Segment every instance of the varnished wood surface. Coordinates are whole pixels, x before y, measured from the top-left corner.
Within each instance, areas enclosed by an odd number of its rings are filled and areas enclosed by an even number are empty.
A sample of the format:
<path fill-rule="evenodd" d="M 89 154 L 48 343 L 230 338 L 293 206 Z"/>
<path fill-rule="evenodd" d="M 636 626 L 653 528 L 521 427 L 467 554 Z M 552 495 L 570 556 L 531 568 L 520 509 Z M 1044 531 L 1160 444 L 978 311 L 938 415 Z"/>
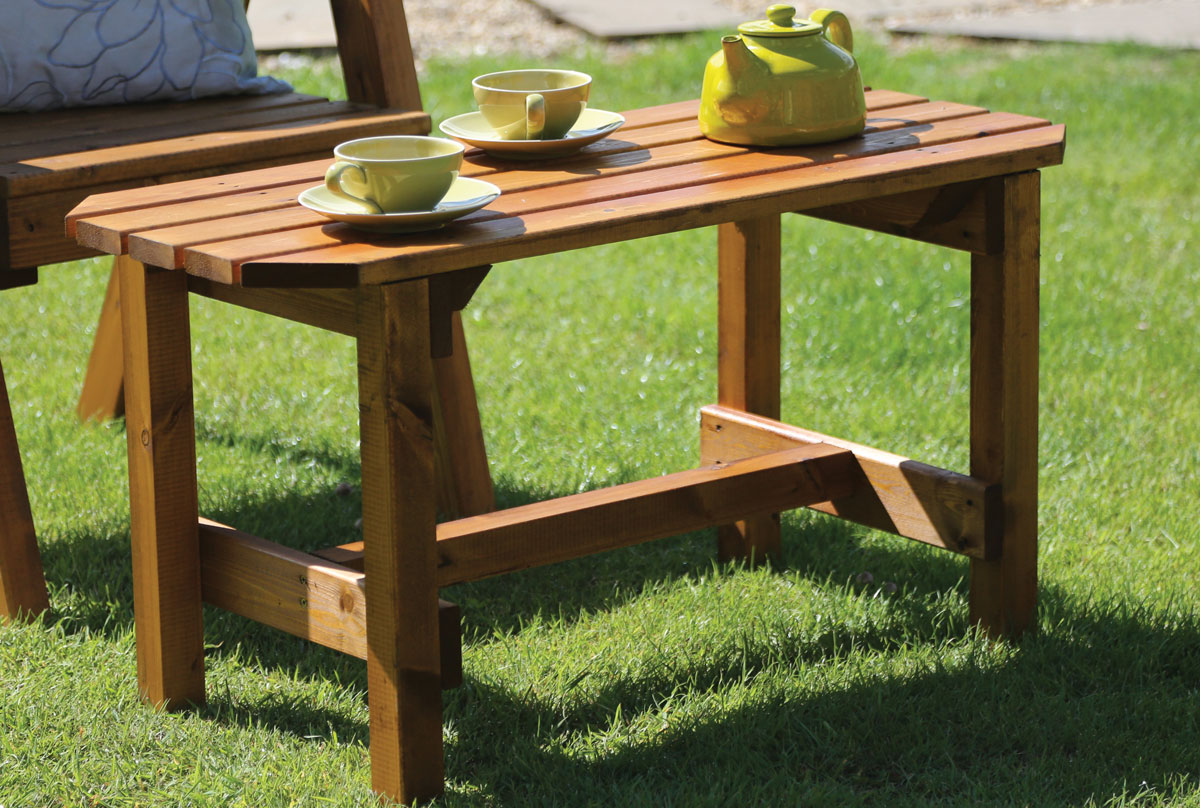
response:
<path fill-rule="evenodd" d="M 0 622 L 7 618 L 41 613 L 48 608 L 48 597 L 35 536 L 34 526 L 3 371 L 0 363 Z"/>
<path fill-rule="evenodd" d="M 392 282 L 472 266 L 795 210 L 822 209 L 828 216 L 865 214 L 839 206 L 1061 163 L 1064 129 L 1040 119 L 881 90 L 868 92 L 868 128 L 861 136 L 828 145 L 762 150 L 716 143 L 699 136 L 694 100 L 629 112 L 626 127 L 572 157 L 535 164 L 506 162 L 469 149 L 463 173 L 498 184 L 503 193 L 497 202 L 436 232 L 396 236 L 365 234 L 302 209 L 294 199 L 301 190 L 319 183 L 328 161 L 318 160 L 292 166 L 92 198 L 68 216 L 68 229 L 85 245 L 111 252 L 129 251 L 132 256 L 222 283 L 267 286 L 343 287 Z M 954 199 L 942 198 L 934 210 L 940 222 L 955 221 Z M 905 224 L 909 203 L 900 208 L 901 227 L 921 224 L 921 215 Z"/>

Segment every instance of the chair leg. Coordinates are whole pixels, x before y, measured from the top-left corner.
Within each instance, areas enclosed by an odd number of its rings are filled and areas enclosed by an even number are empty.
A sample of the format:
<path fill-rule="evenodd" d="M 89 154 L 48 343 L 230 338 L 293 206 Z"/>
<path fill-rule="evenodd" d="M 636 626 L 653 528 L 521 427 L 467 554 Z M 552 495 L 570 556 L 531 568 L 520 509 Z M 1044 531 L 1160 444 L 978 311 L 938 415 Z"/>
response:
<path fill-rule="evenodd" d="M 2 366 L 0 364 L 0 620 L 43 613 L 48 607 L 48 599 L 16 437 Z"/>
<path fill-rule="evenodd" d="M 120 305 L 119 272 L 122 262 L 137 263 L 127 256 L 115 257 L 99 319 L 77 410 L 78 419 L 85 421 L 91 419 L 103 421 L 119 417 L 124 413 L 122 339 Z"/>
<path fill-rule="evenodd" d="M 451 316 L 453 352 L 450 356 L 434 359 L 435 399 L 434 421 L 435 457 L 439 505 L 451 516 L 458 518 L 494 511 L 494 493 L 484 442 L 475 390 L 460 313 L 456 311 Z"/>

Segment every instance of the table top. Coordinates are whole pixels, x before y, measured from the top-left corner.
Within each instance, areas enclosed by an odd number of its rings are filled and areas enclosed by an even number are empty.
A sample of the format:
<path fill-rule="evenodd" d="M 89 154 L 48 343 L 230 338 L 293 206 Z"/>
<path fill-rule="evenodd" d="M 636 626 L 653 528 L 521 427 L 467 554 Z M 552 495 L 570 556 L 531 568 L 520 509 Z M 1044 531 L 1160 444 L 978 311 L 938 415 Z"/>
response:
<path fill-rule="evenodd" d="M 297 194 L 320 183 L 332 159 L 91 196 L 67 216 L 67 232 L 83 245 L 227 284 L 261 287 L 344 287 L 393 282 L 481 265 L 791 211 L 802 211 L 1061 164 L 1065 140 L 1064 128 L 1041 119 L 884 90 L 867 91 L 867 128 L 861 136 L 829 144 L 767 149 L 720 144 L 701 137 L 697 123 L 697 100 L 627 112 L 625 127 L 574 156 L 534 163 L 499 160 L 469 148 L 461 174 L 497 184 L 503 194 L 487 207 L 433 232 L 397 235 L 365 233 L 327 219 L 297 204 Z"/>

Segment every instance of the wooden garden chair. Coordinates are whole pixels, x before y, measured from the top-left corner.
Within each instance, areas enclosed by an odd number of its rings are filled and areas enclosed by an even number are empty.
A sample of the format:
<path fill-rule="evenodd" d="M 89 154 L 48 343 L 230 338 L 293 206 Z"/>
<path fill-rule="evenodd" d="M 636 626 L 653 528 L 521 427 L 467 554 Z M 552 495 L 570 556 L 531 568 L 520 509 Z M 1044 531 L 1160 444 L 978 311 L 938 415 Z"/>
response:
<path fill-rule="evenodd" d="M 0 116 L 0 290 L 37 282 L 37 267 L 99 254 L 64 236 L 63 216 L 86 197 L 104 192 L 330 157 L 333 145 L 354 138 L 387 134 L 427 134 L 431 120 L 423 109 L 401 0 L 330 0 L 349 101 L 333 101 L 301 94 L 220 97 L 183 102 L 80 108 Z M 458 312 L 454 317 L 454 352 L 437 366 L 441 417 L 438 427 L 440 479 L 439 499 L 445 512 L 463 515 L 491 510 L 493 497 Z M 48 600 L 3 375 L 0 365 L 0 618 L 45 610 Z M 80 417 L 112 417 L 122 412 L 122 344 L 117 269 L 114 263 L 79 406 Z M 269 295 L 262 296 L 262 310 L 288 316 Z M 454 464 L 443 461 L 449 451 L 457 459 Z"/>

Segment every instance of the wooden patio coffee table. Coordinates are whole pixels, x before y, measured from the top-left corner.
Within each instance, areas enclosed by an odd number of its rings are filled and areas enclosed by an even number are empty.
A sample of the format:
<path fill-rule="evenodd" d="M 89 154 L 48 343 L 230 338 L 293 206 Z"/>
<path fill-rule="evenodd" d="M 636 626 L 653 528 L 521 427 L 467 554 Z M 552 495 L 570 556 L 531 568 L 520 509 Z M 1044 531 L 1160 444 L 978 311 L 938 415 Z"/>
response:
<path fill-rule="evenodd" d="M 1036 593 L 1037 383 L 1040 168 L 1062 162 L 1065 130 L 1039 119 L 880 90 L 868 92 L 868 129 L 861 137 L 822 146 L 760 150 L 717 144 L 699 136 L 694 101 L 628 112 L 626 127 L 576 156 L 542 164 L 506 163 L 469 151 L 463 174 L 486 178 L 505 192 L 494 204 L 437 232 L 401 236 L 369 235 L 329 222 L 295 203 L 297 192 L 320 182 L 328 160 L 89 197 L 68 217 L 68 230 L 83 244 L 146 263 L 123 262 L 122 290 L 139 680 L 145 698 L 158 705 L 204 701 L 202 599 L 367 660 L 373 786 L 404 802 L 443 790 L 440 688 L 460 675 L 456 608 L 438 600 L 438 588 L 716 525 L 722 558 L 761 558 L 779 552 L 778 511 L 806 506 L 971 557 L 971 619 L 993 634 L 1016 635 L 1033 625 Z M 433 359 L 455 350 L 454 317 L 494 263 L 709 225 L 719 226 L 719 373 L 717 403 L 700 410 L 700 467 L 667 476 L 439 524 L 434 520 Z M 780 422 L 780 215 L 792 211 L 968 251 L 971 255 L 970 470 L 960 474 Z M 358 348 L 364 542 L 310 555 L 198 518 L 187 296 L 191 292 L 352 335 Z"/>

